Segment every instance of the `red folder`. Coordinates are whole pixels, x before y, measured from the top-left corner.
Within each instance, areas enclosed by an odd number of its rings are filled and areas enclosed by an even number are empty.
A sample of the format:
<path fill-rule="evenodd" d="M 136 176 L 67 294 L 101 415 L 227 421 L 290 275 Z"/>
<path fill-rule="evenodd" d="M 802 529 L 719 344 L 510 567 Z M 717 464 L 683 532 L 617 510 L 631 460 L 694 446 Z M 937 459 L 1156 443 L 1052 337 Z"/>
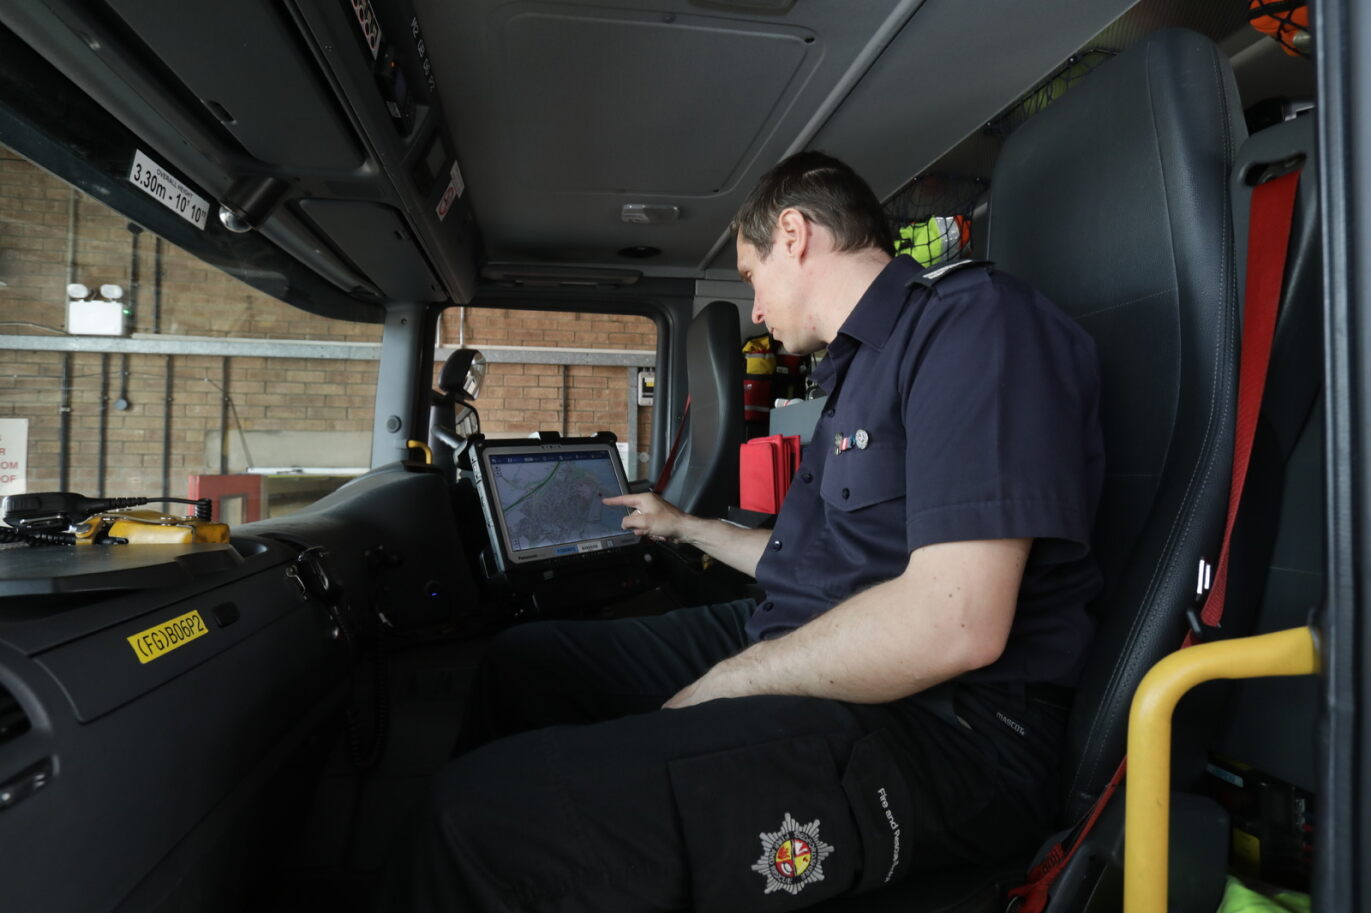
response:
<path fill-rule="evenodd" d="M 766 513 L 777 513 L 800 461 L 800 436 L 771 435 L 746 441 L 740 448 L 740 505 L 742 509 Z"/>

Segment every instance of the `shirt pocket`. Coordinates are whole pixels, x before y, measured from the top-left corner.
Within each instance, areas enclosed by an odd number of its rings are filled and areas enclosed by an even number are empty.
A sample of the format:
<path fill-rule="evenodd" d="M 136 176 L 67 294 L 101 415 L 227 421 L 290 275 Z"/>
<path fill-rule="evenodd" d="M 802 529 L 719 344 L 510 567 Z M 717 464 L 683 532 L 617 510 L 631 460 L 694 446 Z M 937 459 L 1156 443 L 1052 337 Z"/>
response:
<path fill-rule="evenodd" d="M 828 506 L 843 511 L 856 511 L 904 497 L 906 489 L 904 448 L 890 445 L 882 446 L 873 442 L 865 449 L 852 449 L 828 456 L 820 489 L 821 496 Z"/>

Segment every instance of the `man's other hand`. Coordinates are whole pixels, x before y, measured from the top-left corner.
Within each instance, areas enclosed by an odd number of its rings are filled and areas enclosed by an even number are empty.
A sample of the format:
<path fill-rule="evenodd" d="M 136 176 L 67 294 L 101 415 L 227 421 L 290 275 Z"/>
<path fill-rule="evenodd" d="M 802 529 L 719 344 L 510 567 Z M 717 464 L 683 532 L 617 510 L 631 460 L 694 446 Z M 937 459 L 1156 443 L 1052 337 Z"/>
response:
<path fill-rule="evenodd" d="M 603 498 L 604 505 L 629 507 L 633 509 L 621 522 L 621 528 L 632 531 L 639 536 L 646 536 L 657 541 L 683 541 L 686 537 L 686 526 L 691 517 L 657 495 L 651 492 Z"/>
<path fill-rule="evenodd" d="M 681 709 L 721 698 L 745 696 L 748 692 L 731 676 L 727 659 L 708 671 L 698 679 L 685 687 L 663 704 L 663 709 Z"/>

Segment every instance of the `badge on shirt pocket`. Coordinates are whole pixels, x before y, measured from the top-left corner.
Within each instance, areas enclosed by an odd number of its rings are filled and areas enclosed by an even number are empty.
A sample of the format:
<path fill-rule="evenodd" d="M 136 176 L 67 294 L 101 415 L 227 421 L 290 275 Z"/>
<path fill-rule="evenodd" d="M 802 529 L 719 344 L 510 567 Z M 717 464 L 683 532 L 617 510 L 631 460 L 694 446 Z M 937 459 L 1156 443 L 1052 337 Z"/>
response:
<path fill-rule="evenodd" d="M 837 457 L 831 455 L 825 465 L 820 491 L 823 498 L 830 506 L 846 511 L 858 510 L 898 498 L 903 498 L 906 490 L 904 446 L 882 446 L 872 443 L 867 448 L 859 450 L 854 449 Z"/>

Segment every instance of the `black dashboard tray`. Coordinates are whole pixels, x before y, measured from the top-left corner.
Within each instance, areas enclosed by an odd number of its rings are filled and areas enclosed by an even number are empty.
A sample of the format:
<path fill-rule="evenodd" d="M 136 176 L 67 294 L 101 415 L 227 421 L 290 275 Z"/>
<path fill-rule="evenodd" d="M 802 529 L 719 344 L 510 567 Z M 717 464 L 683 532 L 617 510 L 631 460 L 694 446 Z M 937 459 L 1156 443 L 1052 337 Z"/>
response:
<path fill-rule="evenodd" d="M 141 545 L 127 546 L 48 546 L 0 549 L 0 598 L 134 590 L 183 584 L 199 577 L 239 567 L 243 560 L 238 550 L 228 544 L 189 544 Z"/>

